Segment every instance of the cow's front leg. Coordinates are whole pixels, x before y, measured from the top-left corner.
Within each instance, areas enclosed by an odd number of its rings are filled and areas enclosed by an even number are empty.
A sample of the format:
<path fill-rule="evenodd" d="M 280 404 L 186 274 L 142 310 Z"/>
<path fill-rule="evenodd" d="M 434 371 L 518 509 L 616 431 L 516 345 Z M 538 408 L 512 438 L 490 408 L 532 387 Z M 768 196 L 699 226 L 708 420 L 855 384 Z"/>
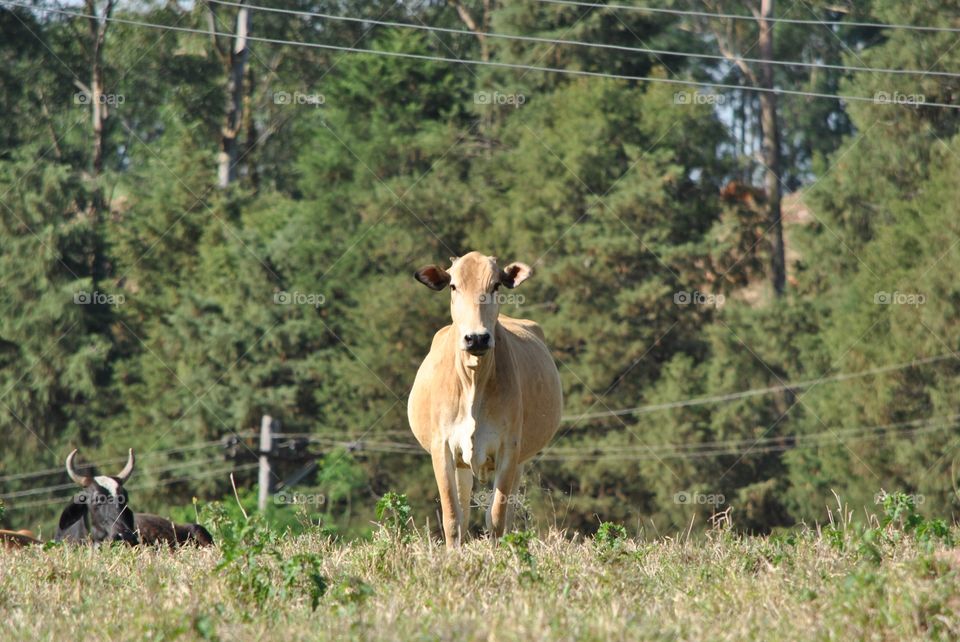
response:
<path fill-rule="evenodd" d="M 502 464 L 498 463 L 494 485 L 495 491 L 488 515 L 488 527 L 493 537 L 499 539 L 510 526 L 509 522 L 513 512 L 510 508 L 511 502 L 517 501 L 513 494 L 518 485 L 519 475 L 519 467 L 515 450 L 501 460 Z"/>
<path fill-rule="evenodd" d="M 432 457 L 433 468 L 439 491 L 445 542 L 448 549 L 458 547 L 461 542 L 462 513 L 458 497 L 458 489 L 454 459 L 452 453 L 445 443 L 433 448 Z"/>
<path fill-rule="evenodd" d="M 457 467 L 456 472 L 461 520 L 461 542 L 466 542 L 469 536 L 472 496 L 474 477 L 472 470 L 468 467 Z"/>

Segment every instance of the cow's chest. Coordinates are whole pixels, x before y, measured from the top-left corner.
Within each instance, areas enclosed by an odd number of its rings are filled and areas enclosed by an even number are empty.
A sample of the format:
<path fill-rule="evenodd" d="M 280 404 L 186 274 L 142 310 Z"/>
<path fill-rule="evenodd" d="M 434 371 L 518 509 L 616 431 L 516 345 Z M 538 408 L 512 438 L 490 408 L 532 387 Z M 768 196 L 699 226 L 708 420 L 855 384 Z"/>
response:
<path fill-rule="evenodd" d="M 471 468 L 475 474 L 482 479 L 486 477 L 486 473 L 494 470 L 496 463 L 497 456 L 501 449 L 502 435 L 502 430 L 495 422 L 483 419 L 476 419 L 468 415 L 450 426 L 447 441 L 457 466 L 463 468 Z"/>

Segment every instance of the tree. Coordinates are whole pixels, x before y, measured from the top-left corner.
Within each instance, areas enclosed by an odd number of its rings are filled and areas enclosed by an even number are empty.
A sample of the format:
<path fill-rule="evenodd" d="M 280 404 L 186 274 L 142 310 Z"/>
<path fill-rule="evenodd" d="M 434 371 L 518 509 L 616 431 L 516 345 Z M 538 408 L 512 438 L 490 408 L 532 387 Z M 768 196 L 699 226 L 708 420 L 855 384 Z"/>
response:
<path fill-rule="evenodd" d="M 89 37 L 88 48 L 91 70 L 90 87 L 80 87 L 88 92 L 91 107 L 93 136 L 92 155 L 92 171 L 94 178 L 99 177 L 103 170 L 105 124 L 109 116 L 108 102 L 105 90 L 103 71 L 104 64 L 103 55 L 107 33 L 115 6 L 115 0 L 107 0 L 102 13 L 97 13 L 96 0 L 86 0 L 86 10 L 89 15 L 88 22 Z"/>
<path fill-rule="evenodd" d="M 836 105 L 825 104 L 814 107 L 800 103 L 799 109 L 787 107 L 788 122 L 805 123 L 790 130 L 788 149 L 784 149 L 783 134 L 784 110 L 775 91 L 778 77 L 782 84 L 808 83 L 817 87 L 835 87 L 840 75 L 838 71 L 775 65 L 768 61 L 783 61 L 787 58 L 823 60 L 838 64 L 840 52 L 858 39 L 857 33 L 823 36 L 820 31 L 799 30 L 789 23 L 774 25 L 774 0 L 761 0 L 759 5 L 748 8 L 756 29 L 748 21 L 734 18 L 691 17 L 684 26 L 713 44 L 731 65 L 712 67 L 713 74 L 701 74 L 700 78 L 714 79 L 744 86 L 745 90 L 726 92 L 736 104 L 733 114 L 739 152 L 743 166 L 740 179 L 751 183 L 758 168 L 765 193 L 763 200 L 766 209 L 769 258 L 769 277 L 775 297 L 781 297 L 785 290 L 787 275 L 781 205 L 783 193 L 799 185 L 808 164 L 817 152 L 832 151 L 848 128 L 845 117 Z M 707 4 L 708 12 L 735 15 L 742 10 L 740 6 L 719 1 Z M 816 11 L 840 12 L 836 6 L 805 5 L 800 9 L 807 20 L 817 15 Z M 762 141 L 756 156 L 747 142 L 748 138 Z M 793 161 L 789 172 L 783 171 L 785 154 Z M 775 27 L 779 34 L 776 47 L 774 40 Z M 759 109 L 754 108 L 754 101 L 759 102 Z M 750 56 L 755 47 L 760 51 Z M 691 7 L 702 11 L 702 6 Z"/>
<path fill-rule="evenodd" d="M 213 3 L 208 2 L 209 27 L 212 41 L 224 67 L 227 79 L 226 100 L 224 112 L 224 120 L 220 140 L 220 151 L 218 155 L 218 186 L 223 190 L 235 180 L 239 146 L 238 140 L 243 124 L 244 82 L 249 54 L 249 44 L 247 38 L 250 27 L 250 12 L 246 6 L 241 6 L 237 11 L 233 43 L 223 44 L 218 33 L 217 15 Z"/>

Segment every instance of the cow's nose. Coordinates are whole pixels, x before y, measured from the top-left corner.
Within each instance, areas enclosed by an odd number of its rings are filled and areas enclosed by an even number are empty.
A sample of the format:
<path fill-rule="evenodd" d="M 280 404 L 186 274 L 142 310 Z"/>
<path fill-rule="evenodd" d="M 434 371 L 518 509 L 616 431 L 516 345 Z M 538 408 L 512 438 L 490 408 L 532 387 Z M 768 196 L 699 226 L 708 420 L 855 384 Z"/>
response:
<path fill-rule="evenodd" d="M 140 543 L 136 534 L 128 531 L 123 532 L 115 533 L 112 540 L 118 542 L 124 542 L 130 545 L 136 545 Z"/>
<path fill-rule="evenodd" d="M 474 334 L 469 334 L 464 336 L 464 343 L 467 350 L 470 351 L 482 352 L 488 350 L 490 346 L 490 333 L 476 333 Z"/>

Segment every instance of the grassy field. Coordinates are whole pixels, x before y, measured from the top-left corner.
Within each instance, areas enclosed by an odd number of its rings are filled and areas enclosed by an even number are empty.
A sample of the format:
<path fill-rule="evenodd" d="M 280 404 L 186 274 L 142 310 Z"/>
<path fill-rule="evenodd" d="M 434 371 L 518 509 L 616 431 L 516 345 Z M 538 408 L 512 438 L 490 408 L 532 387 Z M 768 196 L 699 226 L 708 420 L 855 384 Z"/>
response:
<path fill-rule="evenodd" d="M 910 514 L 897 513 L 870 526 L 849 524 L 847 515 L 828 528 L 797 530 L 770 537 L 744 537 L 721 525 L 696 538 L 679 537 L 647 542 L 625 538 L 618 527 L 606 525 L 594 539 L 559 532 L 511 534 L 501 541 L 476 540 L 451 553 L 400 522 L 388 523 L 372 541 L 338 543 L 320 533 L 276 535 L 255 521 L 221 526 L 217 548 L 176 550 L 52 546 L 0 552 L 0 615 L 4 640 L 66 640 L 81 635 L 95 640 L 252 639 L 291 640 L 344 639 L 430 640 L 842 639 L 956 639 L 960 634 L 960 553 L 952 548 L 954 532 Z"/>

